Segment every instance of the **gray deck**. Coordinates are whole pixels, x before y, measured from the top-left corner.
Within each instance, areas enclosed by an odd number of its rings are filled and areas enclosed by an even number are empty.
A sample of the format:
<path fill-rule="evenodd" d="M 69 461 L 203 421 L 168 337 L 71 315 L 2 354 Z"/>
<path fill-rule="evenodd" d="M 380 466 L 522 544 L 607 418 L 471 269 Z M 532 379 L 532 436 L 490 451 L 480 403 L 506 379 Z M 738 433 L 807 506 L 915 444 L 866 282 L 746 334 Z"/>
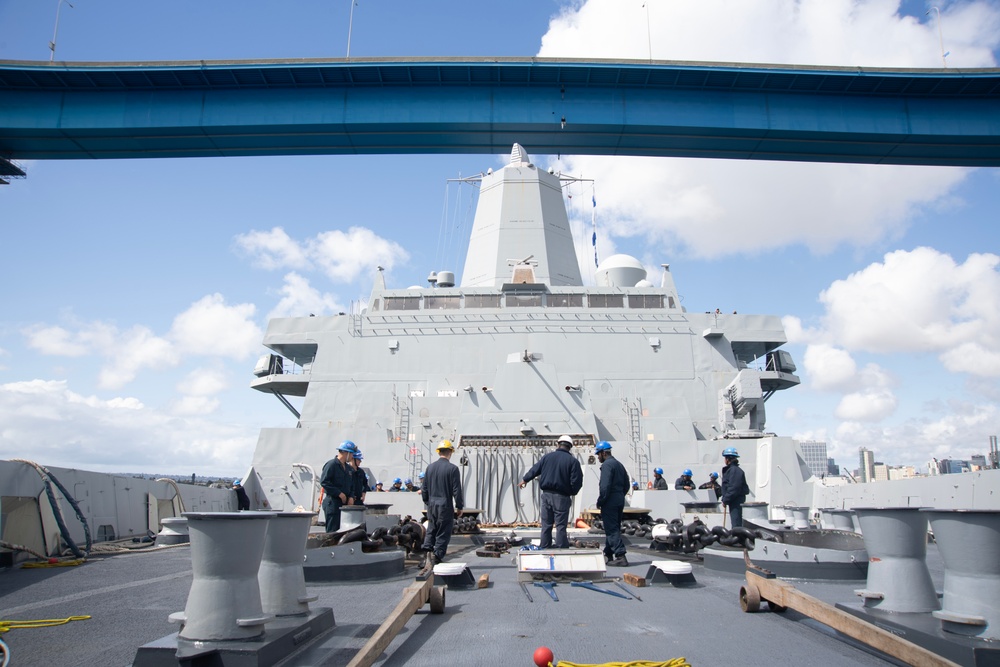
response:
<path fill-rule="evenodd" d="M 742 665 L 821 664 L 828 666 L 896 664 L 836 637 L 832 631 L 794 612 L 744 614 L 736 601 L 742 576 L 708 571 L 699 564 L 693 565 L 698 587 L 680 588 L 659 584 L 637 590 L 643 601 L 626 600 L 567 585 L 556 586 L 560 601 L 555 603 L 540 588 L 532 588 L 533 604 L 518 587 L 513 557 L 477 558 L 467 538 L 456 537 L 449 560 L 468 562 L 475 576 L 490 573 L 488 589 L 448 590 L 445 615 L 417 612 L 376 665 L 532 664 L 531 655 L 539 645 L 551 647 L 557 660 L 590 663 L 635 660 L 665 660 L 684 655 L 692 665 L 712 665 L 735 659 Z M 152 552 L 94 559 L 81 567 L 0 571 L 0 607 L 3 619 L 36 619 L 91 615 L 91 619 L 45 629 L 17 629 L 3 635 L 12 650 L 12 667 L 36 665 L 130 666 L 138 647 L 177 631 L 167 620 L 168 614 L 184 609 L 190 582 L 190 549 L 186 546 Z M 396 605 L 415 572 L 408 571 L 406 576 L 386 581 L 308 586 L 309 592 L 320 596 L 315 606 L 332 607 L 338 626 L 302 654 L 285 661 L 282 667 L 345 666 Z M 800 588 L 829 602 L 857 603 L 853 584 L 801 583 Z M 634 548 L 628 555 L 632 566 L 608 574 L 646 574 L 650 561 L 668 557 Z M 929 559 L 937 560 L 936 548 L 930 549 Z"/>

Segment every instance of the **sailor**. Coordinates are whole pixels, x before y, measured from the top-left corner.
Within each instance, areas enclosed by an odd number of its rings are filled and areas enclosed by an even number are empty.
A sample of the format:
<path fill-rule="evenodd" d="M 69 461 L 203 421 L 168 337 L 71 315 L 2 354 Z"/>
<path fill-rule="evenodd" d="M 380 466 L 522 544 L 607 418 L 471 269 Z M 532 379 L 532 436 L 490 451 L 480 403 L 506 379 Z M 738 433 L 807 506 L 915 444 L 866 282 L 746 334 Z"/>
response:
<path fill-rule="evenodd" d="M 652 485 L 652 490 L 668 490 L 668 485 L 666 481 L 663 477 L 663 469 L 659 467 L 654 469 L 654 479 Z"/>
<path fill-rule="evenodd" d="M 571 452 L 574 440 L 567 433 L 558 438 L 556 450 L 548 453 L 536 462 L 522 478 L 518 486 L 523 489 L 532 479 L 538 478 L 541 491 L 540 506 L 541 528 L 540 549 L 546 549 L 554 547 L 561 549 L 570 548 L 566 530 L 573 498 L 582 488 L 583 477 L 581 464 Z M 553 528 L 555 528 L 555 541 L 553 546 Z"/>
<path fill-rule="evenodd" d="M 710 480 L 698 486 L 699 489 L 712 489 L 715 491 L 717 500 L 722 495 L 721 487 L 718 481 L 719 474 L 713 471 L 709 474 Z"/>
<path fill-rule="evenodd" d="M 464 501 L 459 469 L 449 461 L 455 449 L 450 440 L 443 440 L 436 446 L 440 459 L 428 465 L 421 494 L 427 509 L 428 524 L 422 549 L 428 554 L 428 560 L 435 564 L 443 562 L 452 533 L 455 517 L 461 517 L 464 506 Z"/>
<path fill-rule="evenodd" d="M 625 503 L 625 496 L 629 490 L 629 478 L 624 466 L 612 456 L 610 442 L 602 441 L 596 445 L 595 453 L 601 463 L 599 493 L 596 505 L 600 512 L 606 539 L 604 553 L 608 566 L 621 567 L 628 566 L 625 546 L 621 536 L 621 524 Z"/>
<path fill-rule="evenodd" d="M 377 492 L 382 492 L 384 491 L 383 487 L 383 483 L 381 481 L 377 481 L 374 490 Z"/>
<path fill-rule="evenodd" d="M 423 481 L 425 477 L 425 472 L 420 472 L 418 475 L 418 479 L 419 485 L 414 486 L 414 491 L 420 491 L 424 483 Z"/>
<path fill-rule="evenodd" d="M 638 481 L 633 480 L 632 485 L 632 489 L 633 491 L 641 489 Z"/>
<path fill-rule="evenodd" d="M 405 487 L 404 491 L 411 492 L 416 492 L 420 490 L 416 487 L 415 488 L 412 479 L 408 478 L 404 480 Z"/>
<path fill-rule="evenodd" d="M 248 495 L 242 485 L 241 480 L 238 479 L 233 481 L 233 486 L 237 499 L 237 505 L 238 511 L 250 510 L 250 501 Z"/>
<path fill-rule="evenodd" d="M 397 477 L 396 479 L 395 477 L 391 486 L 388 490 L 388 492 L 400 492 L 402 489 L 402 479 Z"/>
<path fill-rule="evenodd" d="M 354 499 L 354 503 L 359 505 L 364 504 L 365 495 L 371 490 L 368 481 L 367 475 L 361 467 L 363 455 L 359 449 L 352 457 L 352 464 L 354 471 L 354 485 L 352 495 Z"/>
<path fill-rule="evenodd" d="M 742 505 L 746 500 L 749 490 L 744 472 L 739 466 L 738 453 L 735 448 L 729 447 L 722 452 L 726 463 L 722 471 L 721 494 L 720 499 L 728 510 L 732 520 L 731 527 L 742 527 Z"/>
<path fill-rule="evenodd" d="M 675 490 L 695 490 L 695 485 L 692 479 L 692 471 L 689 469 L 685 469 L 676 481 L 674 486 Z"/>
<path fill-rule="evenodd" d="M 339 531 L 341 516 L 341 507 L 353 503 L 354 484 L 352 458 L 357 449 L 352 441 L 347 440 L 341 443 L 336 457 L 327 462 L 324 466 L 321 477 L 321 485 L 325 494 L 322 507 L 325 515 L 325 528 L 327 533 Z"/>

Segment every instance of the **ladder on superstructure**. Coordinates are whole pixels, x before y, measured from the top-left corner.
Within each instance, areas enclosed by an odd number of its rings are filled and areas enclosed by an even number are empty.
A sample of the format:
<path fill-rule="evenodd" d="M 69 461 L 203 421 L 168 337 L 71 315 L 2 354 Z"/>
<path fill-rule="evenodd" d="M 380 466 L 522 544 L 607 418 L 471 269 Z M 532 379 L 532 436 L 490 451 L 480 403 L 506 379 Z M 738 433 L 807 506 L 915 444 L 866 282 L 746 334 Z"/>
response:
<path fill-rule="evenodd" d="M 627 418 L 629 439 L 632 457 L 636 467 L 636 480 L 640 482 L 640 486 L 644 486 L 649 480 L 649 457 L 648 452 L 643 446 L 640 421 L 641 411 L 638 400 L 633 402 L 623 397 L 622 406 Z"/>
<path fill-rule="evenodd" d="M 405 459 L 410 469 L 410 477 L 414 479 L 415 484 L 418 473 L 424 469 L 424 457 L 420 446 L 410 441 L 410 419 L 411 411 L 407 400 L 401 400 L 399 395 L 393 391 L 393 398 L 394 410 L 397 414 L 395 434 L 395 442 L 405 445 Z"/>

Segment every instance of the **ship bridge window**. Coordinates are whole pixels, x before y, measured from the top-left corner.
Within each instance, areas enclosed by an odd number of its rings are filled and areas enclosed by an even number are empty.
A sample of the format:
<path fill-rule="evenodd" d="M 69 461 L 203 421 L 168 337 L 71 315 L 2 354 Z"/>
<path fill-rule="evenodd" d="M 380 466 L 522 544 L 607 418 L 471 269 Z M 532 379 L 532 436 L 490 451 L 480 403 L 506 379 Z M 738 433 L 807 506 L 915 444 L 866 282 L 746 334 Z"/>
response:
<path fill-rule="evenodd" d="M 450 309 L 459 309 L 461 305 L 461 297 L 458 295 L 450 295 L 446 296 L 430 296 L 424 297 L 424 310 Z"/>
<path fill-rule="evenodd" d="M 655 294 L 632 294 L 628 296 L 628 304 L 630 308 L 641 309 L 663 309 L 663 295 Z"/>
<path fill-rule="evenodd" d="M 385 311 L 415 310 L 419 310 L 420 302 L 420 297 L 390 297 L 386 296 L 384 300 Z"/>
<path fill-rule="evenodd" d="M 547 298 L 547 305 L 550 307 L 583 307 L 583 294 L 549 294 Z"/>
<path fill-rule="evenodd" d="M 673 309 L 676 307 L 674 298 L 673 296 L 669 296 L 667 297 L 668 303 L 668 307 L 669 309 Z"/>
<path fill-rule="evenodd" d="M 542 306 L 542 293 L 527 294 L 509 293 L 506 296 L 506 307 L 538 307 Z"/>
<path fill-rule="evenodd" d="M 465 297 L 465 308 L 500 308 L 500 294 L 474 295 L 467 295 Z"/>
<path fill-rule="evenodd" d="M 588 298 L 590 308 L 624 308 L 624 295 L 620 294 L 590 294 Z"/>

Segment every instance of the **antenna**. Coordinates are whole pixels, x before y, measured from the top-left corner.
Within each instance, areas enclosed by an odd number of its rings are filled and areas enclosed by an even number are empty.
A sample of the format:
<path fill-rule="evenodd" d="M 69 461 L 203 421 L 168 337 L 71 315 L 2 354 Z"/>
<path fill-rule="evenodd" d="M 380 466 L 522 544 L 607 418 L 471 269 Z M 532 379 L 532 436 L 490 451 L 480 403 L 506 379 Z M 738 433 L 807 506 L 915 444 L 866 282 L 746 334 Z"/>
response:
<path fill-rule="evenodd" d="M 50 52 L 50 62 L 53 62 L 55 53 L 60 11 L 62 3 L 64 2 L 72 8 L 75 8 L 74 5 L 67 0 L 58 0 L 53 37 L 49 44 Z"/>
<path fill-rule="evenodd" d="M 944 68 L 947 68 L 947 63 L 946 58 L 951 52 L 945 52 L 943 44 L 943 35 L 941 23 L 941 16 L 940 9 L 936 6 L 932 6 L 924 15 L 929 15 L 931 11 L 936 12 L 937 24 L 939 35 L 939 40 L 943 64 Z"/>

